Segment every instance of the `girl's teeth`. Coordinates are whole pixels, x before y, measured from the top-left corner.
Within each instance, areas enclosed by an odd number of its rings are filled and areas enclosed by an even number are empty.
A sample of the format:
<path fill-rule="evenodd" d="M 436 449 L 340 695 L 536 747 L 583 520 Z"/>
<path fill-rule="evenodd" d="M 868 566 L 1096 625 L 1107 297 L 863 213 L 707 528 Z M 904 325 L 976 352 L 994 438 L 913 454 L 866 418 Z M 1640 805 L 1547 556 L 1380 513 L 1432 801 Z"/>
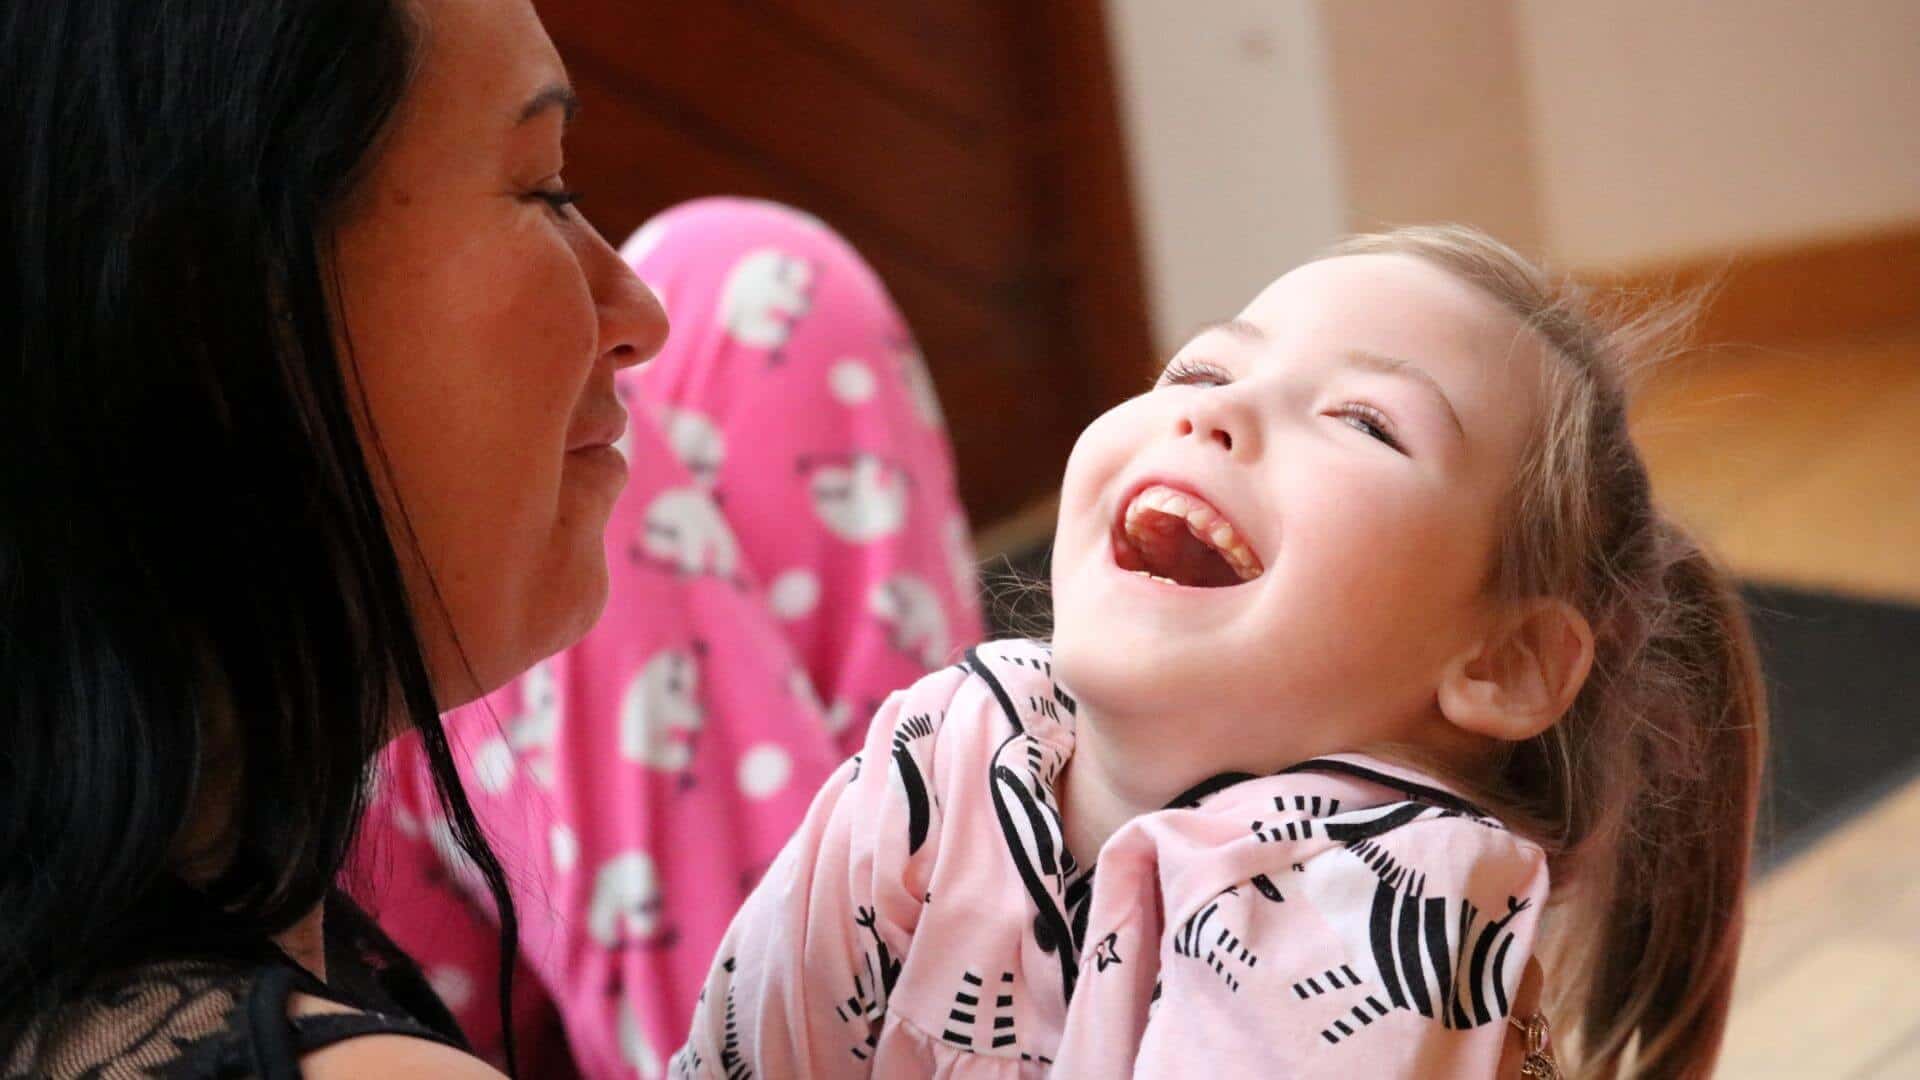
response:
<path fill-rule="evenodd" d="M 1152 486 L 1139 493 L 1126 509 L 1125 524 L 1128 531 L 1136 534 L 1141 515 L 1150 510 L 1185 520 L 1192 534 L 1219 551 L 1242 581 L 1251 580 L 1263 571 L 1250 547 L 1210 505 L 1165 486 Z M 1159 580 L 1167 580 L 1143 571 L 1136 571 Z"/>

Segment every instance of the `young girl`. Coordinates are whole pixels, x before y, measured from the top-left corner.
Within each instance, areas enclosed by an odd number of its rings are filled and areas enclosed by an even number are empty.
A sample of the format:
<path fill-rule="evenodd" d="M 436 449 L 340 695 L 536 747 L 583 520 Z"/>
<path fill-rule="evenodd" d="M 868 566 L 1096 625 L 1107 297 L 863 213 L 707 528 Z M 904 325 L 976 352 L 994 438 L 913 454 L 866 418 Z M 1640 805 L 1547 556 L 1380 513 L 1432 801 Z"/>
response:
<path fill-rule="evenodd" d="M 704 1076 L 1490 1076 L 1498 1068 L 1523 970 L 1537 951 L 1553 960 L 1546 1012 L 1575 1032 L 1553 1054 L 1588 1075 L 1705 1076 L 1717 1054 L 1734 976 L 1765 726 L 1756 662 L 1737 598 L 1699 550 L 1657 512 L 1626 423 L 1621 369 L 1643 346 L 1651 319 L 1608 333 L 1579 296 L 1488 238 L 1461 228 L 1418 228 L 1360 238 L 1272 283 L 1236 319 L 1202 332 L 1176 355 L 1154 389 L 1114 408 L 1083 432 L 1065 472 L 1053 562 L 1054 642 L 984 646 L 887 701 L 859 752 L 828 783 L 723 940 L 676 1072 Z"/>

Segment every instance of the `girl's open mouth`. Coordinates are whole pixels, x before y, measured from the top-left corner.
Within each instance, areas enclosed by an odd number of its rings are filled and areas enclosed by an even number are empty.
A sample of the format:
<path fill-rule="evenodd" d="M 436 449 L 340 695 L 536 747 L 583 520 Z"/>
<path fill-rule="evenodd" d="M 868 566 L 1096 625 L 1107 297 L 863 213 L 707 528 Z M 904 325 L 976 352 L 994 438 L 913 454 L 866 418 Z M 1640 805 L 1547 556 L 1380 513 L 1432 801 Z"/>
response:
<path fill-rule="evenodd" d="M 1215 588 L 1237 585 L 1258 577 L 1264 569 L 1257 555 L 1221 512 L 1197 496 L 1160 484 L 1151 484 L 1136 494 L 1123 508 L 1112 535 L 1115 561 L 1120 568 L 1163 582 L 1186 587 Z"/>

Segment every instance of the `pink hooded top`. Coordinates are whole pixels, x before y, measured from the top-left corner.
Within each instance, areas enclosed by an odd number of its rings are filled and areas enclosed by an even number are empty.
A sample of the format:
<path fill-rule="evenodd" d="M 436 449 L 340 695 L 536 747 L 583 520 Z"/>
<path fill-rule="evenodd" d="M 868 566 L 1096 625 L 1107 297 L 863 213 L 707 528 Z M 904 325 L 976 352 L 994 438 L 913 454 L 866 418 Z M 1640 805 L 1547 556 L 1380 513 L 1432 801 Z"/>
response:
<path fill-rule="evenodd" d="M 1054 785 L 1074 748 L 1075 699 L 1053 681 L 1046 647 L 1021 640 L 984 646 L 886 700 L 860 752 L 832 776 L 723 939 L 673 1076 L 751 1077 L 1494 1076 L 1506 1034 L 1505 1019 L 1533 945 L 1549 882 L 1543 851 L 1431 779 L 1357 754 L 1314 759 L 1272 776 L 1222 775 L 1120 828 L 1087 867 L 1065 849 Z"/>

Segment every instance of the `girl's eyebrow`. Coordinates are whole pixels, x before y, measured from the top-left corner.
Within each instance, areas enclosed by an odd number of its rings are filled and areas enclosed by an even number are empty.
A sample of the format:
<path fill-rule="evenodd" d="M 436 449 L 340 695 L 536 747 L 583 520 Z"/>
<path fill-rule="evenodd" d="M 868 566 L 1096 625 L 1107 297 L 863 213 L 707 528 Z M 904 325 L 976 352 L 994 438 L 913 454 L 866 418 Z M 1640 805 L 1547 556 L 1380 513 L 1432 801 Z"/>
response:
<path fill-rule="evenodd" d="M 1462 442 L 1467 439 L 1464 427 L 1445 392 L 1431 374 L 1412 362 L 1361 349 L 1350 349 L 1343 352 L 1343 358 L 1356 367 L 1385 374 L 1407 377 L 1424 386 L 1438 401 Z"/>
<path fill-rule="evenodd" d="M 1251 343 L 1263 343 L 1267 336 L 1262 328 L 1249 320 L 1238 317 L 1206 325 L 1193 335 L 1196 338 L 1209 333 L 1223 332 Z"/>

